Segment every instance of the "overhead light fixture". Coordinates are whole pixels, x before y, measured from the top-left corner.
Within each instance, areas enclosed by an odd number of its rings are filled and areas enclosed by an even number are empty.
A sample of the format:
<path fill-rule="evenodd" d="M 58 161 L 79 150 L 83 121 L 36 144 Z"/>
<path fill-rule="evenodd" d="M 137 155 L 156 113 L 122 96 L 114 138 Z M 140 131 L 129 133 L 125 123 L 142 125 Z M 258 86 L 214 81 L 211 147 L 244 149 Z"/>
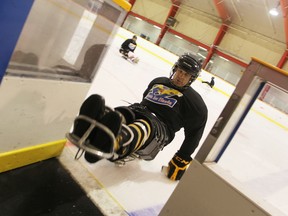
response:
<path fill-rule="evenodd" d="M 206 57 L 200 53 L 198 53 L 196 54 L 202 57 L 202 58 L 206 59 Z"/>
<path fill-rule="evenodd" d="M 160 29 L 161 29 L 161 28 L 155 25 L 153 25 L 155 28 Z"/>
<path fill-rule="evenodd" d="M 230 61 L 229 60 L 221 56 L 219 56 L 220 58 L 226 61 Z"/>
<path fill-rule="evenodd" d="M 138 17 L 135 17 L 135 19 L 142 21 L 142 19 Z"/>
<path fill-rule="evenodd" d="M 175 37 L 182 40 L 183 38 L 177 35 L 174 35 Z"/>
<path fill-rule="evenodd" d="M 206 51 L 207 51 L 207 49 L 200 46 L 199 47 L 198 45 L 199 49 Z"/>
<path fill-rule="evenodd" d="M 279 14 L 279 13 L 277 9 L 278 8 L 273 8 L 268 12 L 273 16 L 278 16 Z"/>
<path fill-rule="evenodd" d="M 280 4 L 280 1 L 278 1 L 277 5 L 275 6 L 277 7 L 275 7 L 270 10 L 269 9 L 269 13 L 273 16 L 278 16 L 279 15 L 279 11 L 278 8 Z"/>

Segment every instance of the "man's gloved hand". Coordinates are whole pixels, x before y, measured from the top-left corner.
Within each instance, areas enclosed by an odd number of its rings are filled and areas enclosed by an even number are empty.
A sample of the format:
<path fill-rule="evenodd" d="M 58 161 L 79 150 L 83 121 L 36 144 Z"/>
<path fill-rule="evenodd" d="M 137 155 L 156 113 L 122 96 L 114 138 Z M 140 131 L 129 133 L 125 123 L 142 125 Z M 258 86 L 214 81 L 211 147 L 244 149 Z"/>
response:
<path fill-rule="evenodd" d="M 168 165 L 167 176 L 170 179 L 175 181 L 176 180 L 180 180 L 186 169 L 192 160 L 192 159 L 190 156 L 180 155 L 179 152 L 177 152 L 170 161 Z"/>

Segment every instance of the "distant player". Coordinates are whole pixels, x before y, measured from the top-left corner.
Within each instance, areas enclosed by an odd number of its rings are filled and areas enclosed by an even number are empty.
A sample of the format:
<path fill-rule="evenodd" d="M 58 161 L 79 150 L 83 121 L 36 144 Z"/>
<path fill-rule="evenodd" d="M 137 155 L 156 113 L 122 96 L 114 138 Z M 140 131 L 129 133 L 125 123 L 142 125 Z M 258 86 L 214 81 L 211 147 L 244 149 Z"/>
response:
<path fill-rule="evenodd" d="M 85 151 L 84 155 L 86 160 L 91 163 L 96 162 L 101 159 L 105 158 L 117 164 L 126 162 L 132 159 L 138 158 L 146 160 L 153 160 L 159 152 L 174 139 L 176 132 L 183 128 L 185 137 L 180 148 L 175 154 L 168 164 L 168 168 L 166 174 L 171 180 L 179 180 L 182 176 L 192 160 L 191 155 L 197 147 L 202 136 L 207 120 L 207 108 L 202 98 L 190 85 L 198 77 L 201 70 L 201 65 L 195 56 L 188 53 L 179 57 L 172 68 L 169 78 L 165 77 L 160 77 L 152 80 L 143 94 L 143 100 L 139 103 L 135 103 L 129 106 L 123 106 L 112 109 L 105 106 L 104 98 L 96 94 L 92 95 L 85 100 L 81 106 L 79 114 L 74 123 L 74 128 L 72 132 L 67 134 L 68 140 L 72 143 Z"/>
<path fill-rule="evenodd" d="M 133 39 L 128 39 L 123 42 L 119 51 L 124 57 L 126 59 L 130 59 L 133 63 L 137 63 L 139 62 L 139 58 L 136 56 L 134 52 L 137 46 L 136 40 L 137 42 L 137 36 L 135 35 L 131 38 Z"/>
<path fill-rule="evenodd" d="M 205 83 L 208 84 L 212 89 L 215 84 L 214 77 L 212 77 L 210 81 L 211 82 L 206 81 L 202 81 L 202 83 Z"/>

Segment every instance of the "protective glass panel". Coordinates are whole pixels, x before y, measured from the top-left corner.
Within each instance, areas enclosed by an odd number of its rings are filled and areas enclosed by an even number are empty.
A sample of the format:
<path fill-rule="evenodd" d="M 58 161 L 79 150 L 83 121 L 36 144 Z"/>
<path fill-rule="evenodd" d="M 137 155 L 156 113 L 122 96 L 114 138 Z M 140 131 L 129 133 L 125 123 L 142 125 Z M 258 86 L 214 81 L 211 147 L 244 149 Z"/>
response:
<path fill-rule="evenodd" d="M 288 214 L 288 208 L 286 200 L 288 196 L 288 146 L 287 142 L 288 138 L 288 118 L 287 113 L 283 112 L 283 106 L 274 106 L 279 103 L 267 103 L 268 100 L 272 102 L 269 98 L 277 98 L 282 101 L 288 101 L 288 93 L 274 87 L 272 91 L 265 92 L 272 87 L 266 84 L 262 92 L 254 103 L 229 145 L 217 164 L 219 166 L 232 175 L 232 177 L 239 181 L 244 188 L 238 188 L 243 192 L 247 191 L 248 196 L 254 196 L 266 203 L 270 204 L 286 214 Z M 268 99 L 263 98 L 263 94 L 270 95 Z M 279 94 L 282 97 L 279 99 Z"/>
<path fill-rule="evenodd" d="M 76 1 L 53 0 L 45 1 L 37 0 L 34 3 L 21 34 L 14 52 L 11 59 L 6 75 L 10 75 L 39 78 L 67 80 L 85 82 L 90 82 L 93 78 L 110 42 L 112 34 L 121 14 L 120 10 L 102 0 L 80 1 Z"/>

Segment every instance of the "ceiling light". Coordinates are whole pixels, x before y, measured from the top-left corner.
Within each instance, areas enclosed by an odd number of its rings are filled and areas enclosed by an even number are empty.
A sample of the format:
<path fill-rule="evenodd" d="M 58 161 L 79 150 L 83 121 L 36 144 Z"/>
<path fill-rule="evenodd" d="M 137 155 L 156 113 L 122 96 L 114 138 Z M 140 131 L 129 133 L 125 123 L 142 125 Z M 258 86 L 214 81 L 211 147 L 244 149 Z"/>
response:
<path fill-rule="evenodd" d="M 203 55 L 199 53 L 196 54 L 200 56 L 205 59 L 207 58 Z"/>
<path fill-rule="evenodd" d="M 221 56 L 219 56 L 220 58 L 226 61 L 230 61 L 229 60 Z"/>
<path fill-rule="evenodd" d="M 153 25 L 155 28 L 160 29 L 161 29 L 161 28 L 155 25 Z"/>
<path fill-rule="evenodd" d="M 278 8 L 273 8 L 268 12 L 273 16 L 278 16 L 279 14 L 279 13 L 277 9 Z"/>
<path fill-rule="evenodd" d="M 138 17 L 135 17 L 135 19 L 142 21 L 142 19 Z"/>
<path fill-rule="evenodd" d="M 199 47 L 198 45 L 199 49 L 206 51 L 207 51 L 207 49 L 200 46 Z"/>
<path fill-rule="evenodd" d="M 278 8 L 280 5 L 280 1 L 278 1 L 276 6 L 269 11 L 269 13 L 273 16 L 278 16 L 279 14 L 279 12 Z"/>
<path fill-rule="evenodd" d="M 175 35 L 174 36 L 179 39 L 184 39 L 182 37 Z"/>

